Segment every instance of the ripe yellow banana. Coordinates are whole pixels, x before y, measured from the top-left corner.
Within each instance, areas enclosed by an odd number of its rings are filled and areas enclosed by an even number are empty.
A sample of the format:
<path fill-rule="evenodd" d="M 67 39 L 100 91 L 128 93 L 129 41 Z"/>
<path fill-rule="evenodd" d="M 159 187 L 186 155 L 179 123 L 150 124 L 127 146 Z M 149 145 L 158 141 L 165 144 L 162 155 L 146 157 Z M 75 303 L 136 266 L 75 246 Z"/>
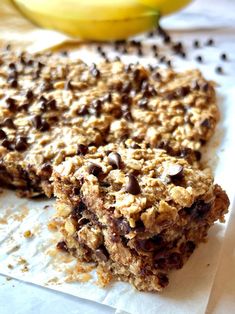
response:
<path fill-rule="evenodd" d="M 148 30 L 157 25 L 159 17 L 158 11 L 140 3 L 135 0 L 12 0 L 21 13 L 36 24 L 42 27 L 58 30 L 73 36 L 79 37 L 84 39 L 99 40 L 107 40 L 122 39 Z"/>
<path fill-rule="evenodd" d="M 189 3 L 192 1 L 190 0 L 137 0 L 141 3 L 145 5 L 155 9 L 159 11 L 162 17 L 163 14 L 164 15 L 169 14 L 181 9 Z"/>

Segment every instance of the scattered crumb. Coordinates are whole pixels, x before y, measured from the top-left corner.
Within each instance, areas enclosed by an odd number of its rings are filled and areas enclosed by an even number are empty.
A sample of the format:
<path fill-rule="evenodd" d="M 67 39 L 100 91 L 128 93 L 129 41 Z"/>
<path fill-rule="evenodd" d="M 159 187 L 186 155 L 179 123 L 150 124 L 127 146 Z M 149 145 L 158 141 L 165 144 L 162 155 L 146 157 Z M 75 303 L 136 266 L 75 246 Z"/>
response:
<path fill-rule="evenodd" d="M 10 277 L 6 277 L 6 281 L 9 281 L 13 279 Z"/>
<path fill-rule="evenodd" d="M 7 219 L 5 218 L 0 218 L 0 224 L 7 224 Z"/>
<path fill-rule="evenodd" d="M 25 258 L 19 257 L 19 259 L 17 263 L 19 265 L 26 265 L 27 267 L 28 263 L 27 260 L 23 259 Z"/>
<path fill-rule="evenodd" d="M 33 236 L 32 232 L 30 230 L 26 230 L 28 231 L 25 231 L 23 235 L 24 235 L 25 238 L 32 238 Z"/>
<path fill-rule="evenodd" d="M 26 265 L 20 270 L 23 272 L 28 272 L 29 270 L 27 266 Z"/>
<path fill-rule="evenodd" d="M 49 284 L 53 285 L 57 285 L 60 284 L 59 281 L 60 280 L 56 277 L 54 277 L 50 279 L 44 284 L 47 285 L 51 285 Z"/>
<path fill-rule="evenodd" d="M 65 272 L 67 275 L 65 279 L 65 282 L 69 283 L 70 282 L 86 282 L 92 279 L 92 275 L 90 273 L 95 267 L 95 265 L 93 264 L 88 264 L 77 262 L 77 263 L 75 266 L 68 268 Z"/>
<path fill-rule="evenodd" d="M 10 269 L 14 269 L 13 265 L 9 264 L 8 265 L 7 267 Z"/>
<path fill-rule="evenodd" d="M 211 264 L 207 264 L 207 267 L 211 266 L 209 265 Z"/>
<path fill-rule="evenodd" d="M 62 224 L 62 222 L 59 218 L 55 217 L 56 218 L 52 218 L 47 225 L 48 226 L 48 230 L 52 232 L 57 231 Z"/>
<path fill-rule="evenodd" d="M 24 220 L 24 218 L 28 215 L 29 211 L 28 207 L 26 206 L 22 206 L 21 208 L 20 206 L 19 212 L 15 213 L 16 214 L 11 215 L 11 217 L 13 220 L 20 221 L 20 222 Z"/>
<path fill-rule="evenodd" d="M 104 287 L 106 286 L 111 282 L 112 278 L 112 273 L 111 275 L 110 271 L 105 271 L 103 268 L 103 267 L 98 266 L 97 269 L 97 275 L 98 279 L 96 283 L 99 286 Z"/>

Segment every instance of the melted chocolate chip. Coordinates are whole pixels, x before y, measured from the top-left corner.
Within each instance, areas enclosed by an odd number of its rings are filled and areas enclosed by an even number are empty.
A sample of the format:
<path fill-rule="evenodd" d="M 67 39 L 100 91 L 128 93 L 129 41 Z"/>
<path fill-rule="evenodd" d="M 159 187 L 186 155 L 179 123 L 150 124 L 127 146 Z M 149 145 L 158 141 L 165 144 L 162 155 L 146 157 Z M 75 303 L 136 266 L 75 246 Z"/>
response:
<path fill-rule="evenodd" d="M 221 60 L 226 61 L 228 60 L 227 54 L 223 53 L 220 55 Z"/>
<path fill-rule="evenodd" d="M 204 119 L 201 124 L 201 126 L 209 129 L 210 127 L 211 129 L 211 123 L 209 119 Z"/>
<path fill-rule="evenodd" d="M 0 130 L 0 139 L 6 139 L 7 137 L 6 133 L 1 129 Z"/>
<path fill-rule="evenodd" d="M 221 74 L 225 73 L 224 72 L 222 67 L 221 66 L 217 66 L 215 69 L 216 73 Z"/>
<path fill-rule="evenodd" d="M 212 39 L 208 39 L 208 41 L 206 43 L 207 46 L 213 46 L 214 44 L 214 40 Z"/>
<path fill-rule="evenodd" d="M 199 48 L 200 46 L 200 44 L 198 40 L 195 40 L 193 43 L 194 48 Z"/>
<path fill-rule="evenodd" d="M 98 177 L 101 172 L 102 174 L 102 168 L 98 165 L 93 163 L 89 163 L 91 164 L 88 166 L 88 173 L 93 175 L 97 177 Z"/>
<path fill-rule="evenodd" d="M 198 55 L 196 58 L 196 62 L 197 61 L 200 63 L 204 62 L 203 61 L 203 60 L 202 56 Z"/>
<path fill-rule="evenodd" d="M 86 154 L 88 151 L 88 146 L 82 144 L 78 144 L 77 153 L 79 155 L 84 155 L 82 156 L 86 155 Z"/>
<path fill-rule="evenodd" d="M 19 137 L 16 141 L 15 148 L 17 151 L 25 151 L 28 147 L 27 138 L 25 137 L 21 137 L 23 136 Z"/>
<path fill-rule="evenodd" d="M 77 205 L 78 206 L 74 207 L 71 213 L 71 218 L 74 218 L 72 219 L 77 220 L 81 218 L 81 213 L 88 208 L 86 206 L 81 200 Z"/>
<path fill-rule="evenodd" d="M 208 214 L 211 209 L 211 204 L 209 203 L 207 203 L 203 200 L 199 200 L 195 202 L 194 202 L 192 206 L 184 209 L 187 214 L 191 215 L 192 218 L 198 220 L 198 219 L 202 219 Z"/>
<path fill-rule="evenodd" d="M 120 154 L 119 154 L 116 152 L 111 152 L 108 156 L 108 161 L 111 166 L 116 169 L 120 169 L 121 167 L 121 158 Z"/>
<path fill-rule="evenodd" d="M 64 241 L 60 241 L 59 243 L 58 241 L 56 248 L 57 246 L 57 249 L 65 252 L 69 252 L 68 251 L 67 243 Z"/>
<path fill-rule="evenodd" d="M 131 174 L 129 174 L 128 177 L 128 181 L 125 188 L 125 191 L 128 193 L 135 195 L 139 194 L 141 192 L 139 184 L 135 176 Z"/>
<path fill-rule="evenodd" d="M 162 273 L 158 273 L 157 276 L 159 281 L 159 285 L 164 288 L 165 287 L 169 284 L 169 280 L 166 274 Z"/>

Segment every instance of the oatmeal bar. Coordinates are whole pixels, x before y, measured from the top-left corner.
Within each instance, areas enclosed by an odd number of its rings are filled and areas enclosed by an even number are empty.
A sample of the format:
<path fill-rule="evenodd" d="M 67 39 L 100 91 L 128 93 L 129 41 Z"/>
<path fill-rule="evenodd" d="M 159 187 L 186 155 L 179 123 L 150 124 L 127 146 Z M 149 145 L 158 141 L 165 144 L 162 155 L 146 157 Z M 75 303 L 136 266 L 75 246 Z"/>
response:
<path fill-rule="evenodd" d="M 24 52 L 15 52 L 1 49 L 0 57 L 0 183 L 20 189 L 29 196 L 34 196 L 44 192 L 48 197 L 53 194 L 52 186 L 49 180 L 54 166 L 60 164 L 67 156 L 84 155 L 89 145 L 98 146 L 113 142 L 120 142 L 128 138 L 134 139 L 138 142 L 146 141 L 150 146 L 164 148 L 170 153 L 186 156 L 194 151 L 192 159 L 200 158 L 199 149 L 213 134 L 218 117 L 218 111 L 213 83 L 205 80 L 199 71 L 194 70 L 181 73 L 177 73 L 172 70 L 149 69 L 139 65 L 125 65 L 120 62 L 105 62 L 98 65 L 94 64 L 89 66 L 80 60 L 73 60 L 66 56 L 48 53 L 31 55 Z"/>
<path fill-rule="evenodd" d="M 228 197 L 221 187 L 213 184 L 213 179 L 208 169 L 201 170 L 197 165 L 192 165 L 183 158 L 170 156 L 164 150 L 147 148 L 128 140 L 123 144 L 110 144 L 99 148 L 91 147 L 85 156 L 74 156 L 55 167 L 53 176 L 55 193 L 57 197 L 57 208 L 58 216 L 56 220 L 63 235 L 62 241 L 58 243 L 58 248 L 68 251 L 81 260 L 97 262 L 100 280 L 105 286 L 112 278 L 132 283 L 137 289 L 147 291 L 159 291 L 168 284 L 168 274 L 171 269 L 180 269 L 198 244 L 206 239 L 208 230 L 217 219 L 223 222 L 229 203 Z"/>

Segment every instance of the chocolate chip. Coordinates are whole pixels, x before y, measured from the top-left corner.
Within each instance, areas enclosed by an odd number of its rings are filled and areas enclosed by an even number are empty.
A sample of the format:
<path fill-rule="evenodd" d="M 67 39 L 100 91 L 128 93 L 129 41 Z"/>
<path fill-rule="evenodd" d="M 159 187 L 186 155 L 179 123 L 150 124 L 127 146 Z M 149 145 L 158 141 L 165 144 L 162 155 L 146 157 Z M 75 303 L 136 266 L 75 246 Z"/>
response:
<path fill-rule="evenodd" d="M 204 82 L 200 85 L 200 89 L 204 92 L 208 92 L 210 86 L 208 82 Z"/>
<path fill-rule="evenodd" d="M 148 99 L 147 98 L 144 98 L 140 99 L 137 103 L 137 105 L 141 108 L 147 108 L 148 103 Z"/>
<path fill-rule="evenodd" d="M 98 260 L 103 262 L 107 262 L 109 257 L 109 254 L 106 248 L 103 245 L 101 246 L 97 249 L 95 250 L 95 254 Z"/>
<path fill-rule="evenodd" d="M 108 156 L 108 161 L 111 166 L 116 169 L 120 169 L 121 167 L 121 158 L 120 154 L 119 154 L 116 152 L 111 152 Z"/>
<path fill-rule="evenodd" d="M 3 121 L 2 125 L 6 127 L 11 129 L 15 129 L 16 128 L 14 123 L 12 119 L 11 118 L 7 118 Z"/>
<path fill-rule="evenodd" d="M 93 175 L 97 177 L 98 177 L 101 172 L 102 172 L 102 168 L 98 165 L 93 163 L 89 163 L 91 164 L 88 166 L 88 173 Z"/>
<path fill-rule="evenodd" d="M 222 74 L 223 74 L 223 68 L 221 66 L 217 66 L 215 70 L 217 72 L 215 73 Z"/>
<path fill-rule="evenodd" d="M 158 72 L 157 71 L 154 75 L 154 79 L 158 80 L 156 81 L 161 81 L 161 77 L 162 78 L 160 73 Z"/>
<path fill-rule="evenodd" d="M 214 40 L 212 39 L 208 39 L 208 41 L 206 43 L 207 46 L 211 46 L 214 45 Z"/>
<path fill-rule="evenodd" d="M 202 56 L 198 55 L 196 58 L 196 62 L 197 61 L 200 63 L 204 62 L 203 61 L 203 60 Z"/>
<path fill-rule="evenodd" d="M 68 252 L 68 247 L 66 242 L 64 241 L 59 241 L 61 242 L 58 242 L 56 247 L 58 248 L 56 249 L 66 252 Z"/>
<path fill-rule="evenodd" d="M 73 194 L 77 196 L 80 195 L 80 188 L 78 187 L 73 187 Z"/>
<path fill-rule="evenodd" d="M 169 35 L 165 35 L 167 36 L 164 36 L 163 40 L 165 44 L 167 44 L 171 42 L 171 37 Z"/>
<path fill-rule="evenodd" d="M 208 214 L 211 209 L 211 204 L 209 203 L 207 203 L 203 200 L 197 200 L 199 201 L 195 201 L 191 207 L 187 208 L 185 208 L 185 212 L 188 214 L 190 214 L 192 218 L 197 220 L 202 219 Z"/>
<path fill-rule="evenodd" d="M 178 269 L 182 268 L 183 264 L 183 261 L 180 253 L 176 252 L 172 252 L 174 253 L 171 253 L 169 257 L 167 259 L 167 263 L 168 269 L 172 269 L 173 268 Z"/>
<path fill-rule="evenodd" d="M 96 64 L 93 64 L 90 68 L 90 72 L 93 77 L 98 78 L 101 76 L 100 71 L 97 69 Z"/>
<path fill-rule="evenodd" d="M 172 47 L 172 49 L 176 54 L 180 54 L 182 52 L 183 46 L 181 42 L 177 42 L 179 43 L 175 43 Z"/>
<path fill-rule="evenodd" d="M 83 105 L 81 108 L 76 111 L 77 114 L 83 116 L 89 113 L 88 109 L 86 105 Z"/>
<path fill-rule="evenodd" d="M 53 89 L 53 86 L 51 82 L 47 81 L 43 82 L 40 86 L 40 92 L 45 92 L 49 91 Z"/>
<path fill-rule="evenodd" d="M 17 79 L 13 78 L 9 78 L 11 79 L 8 79 L 8 83 L 10 87 L 15 88 L 19 87 L 18 86 L 18 84 Z"/>
<path fill-rule="evenodd" d="M 13 112 L 15 111 L 17 107 L 16 106 L 16 100 L 13 98 L 10 97 L 6 99 L 7 109 L 12 112 Z"/>
<path fill-rule="evenodd" d="M 43 131 L 41 132 L 48 131 L 50 129 L 50 125 L 44 120 L 42 118 L 40 115 L 35 115 L 37 116 L 34 116 L 32 120 L 33 124 L 37 130 Z"/>
<path fill-rule="evenodd" d="M 109 93 L 105 95 L 102 99 L 103 102 L 107 102 L 111 103 L 112 101 L 112 95 L 113 94 Z"/>
<path fill-rule="evenodd" d="M 187 241 L 185 245 L 185 248 L 184 249 L 186 253 L 188 253 L 192 254 L 196 247 L 195 243 L 192 241 Z"/>
<path fill-rule="evenodd" d="M 32 90 L 28 90 L 26 93 L 26 97 L 28 100 L 32 100 L 34 96 L 34 94 Z"/>
<path fill-rule="evenodd" d="M 44 132 L 49 130 L 50 128 L 50 126 L 48 122 L 43 120 L 41 124 L 40 131 Z"/>
<path fill-rule="evenodd" d="M 159 285 L 164 288 L 165 287 L 169 284 L 169 280 L 166 274 L 162 273 L 158 273 L 157 276 L 159 281 Z"/>
<path fill-rule="evenodd" d="M 88 151 L 88 146 L 82 144 L 78 144 L 77 153 L 79 155 L 83 155 L 84 156 Z"/>
<path fill-rule="evenodd" d="M 52 100 L 48 100 L 48 103 L 47 101 L 46 105 L 49 110 L 57 110 L 57 103 L 55 99 L 50 99 Z"/>
<path fill-rule="evenodd" d="M 44 179 L 49 179 L 52 173 L 52 167 L 50 163 L 46 163 L 42 165 L 41 170 L 41 174 Z"/>
<path fill-rule="evenodd" d="M 96 117 L 99 117 L 102 104 L 102 101 L 100 99 L 96 99 L 94 100 L 93 100 L 91 104 L 90 111 L 91 114 L 95 114 Z"/>
<path fill-rule="evenodd" d="M 6 139 L 7 137 L 6 133 L 1 129 L 0 130 L 0 139 Z"/>
<path fill-rule="evenodd" d="M 12 144 L 9 140 L 5 139 L 3 140 L 1 145 L 9 150 L 12 149 Z"/>
<path fill-rule="evenodd" d="M 208 129 L 211 128 L 211 123 L 209 119 L 204 119 L 201 123 L 200 125 L 203 127 L 208 128 Z"/>
<path fill-rule="evenodd" d="M 198 40 L 195 40 L 193 43 L 193 47 L 195 48 L 199 48 L 200 46 L 200 44 Z"/>
<path fill-rule="evenodd" d="M 80 201 L 77 205 L 78 206 L 75 206 L 71 212 L 71 218 L 74 218 L 72 219 L 77 220 L 81 218 L 81 214 L 84 210 L 88 209 L 87 208 L 84 202 Z"/>
<path fill-rule="evenodd" d="M 139 184 L 135 176 L 131 174 L 129 174 L 128 177 L 128 181 L 125 187 L 125 191 L 128 193 L 135 195 L 139 194 L 141 192 Z"/>
<path fill-rule="evenodd" d="M 127 82 L 125 83 L 124 83 L 122 88 L 122 92 L 126 94 L 130 92 L 132 88 L 132 86 L 131 82 Z"/>
<path fill-rule="evenodd" d="M 190 90 L 189 86 L 183 86 L 179 88 L 178 89 L 176 92 L 177 95 L 181 97 L 184 97 L 188 95 L 190 91 Z"/>
<path fill-rule="evenodd" d="M 15 148 L 17 151 L 25 151 L 28 147 L 27 138 L 25 137 L 21 137 L 23 136 L 19 137 L 16 141 Z"/>
<path fill-rule="evenodd" d="M 220 56 L 221 60 L 226 61 L 228 60 L 227 55 L 228 54 L 222 53 Z"/>
<path fill-rule="evenodd" d="M 147 252 L 151 252 L 155 251 L 157 247 L 162 244 L 162 237 L 159 243 L 156 240 L 156 242 L 152 239 L 137 239 L 136 242 L 136 246 L 138 250 L 139 250 L 139 249 Z M 161 237 L 160 235 L 159 237 Z"/>
<path fill-rule="evenodd" d="M 168 167 L 167 172 L 167 174 L 171 177 L 181 177 L 183 173 L 183 167 L 181 165 L 177 164 L 172 164 Z"/>
<path fill-rule="evenodd" d="M 192 82 L 191 87 L 193 90 L 199 90 L 200 88 L 200 86 L 197 80 L 196 80 Z"/>

